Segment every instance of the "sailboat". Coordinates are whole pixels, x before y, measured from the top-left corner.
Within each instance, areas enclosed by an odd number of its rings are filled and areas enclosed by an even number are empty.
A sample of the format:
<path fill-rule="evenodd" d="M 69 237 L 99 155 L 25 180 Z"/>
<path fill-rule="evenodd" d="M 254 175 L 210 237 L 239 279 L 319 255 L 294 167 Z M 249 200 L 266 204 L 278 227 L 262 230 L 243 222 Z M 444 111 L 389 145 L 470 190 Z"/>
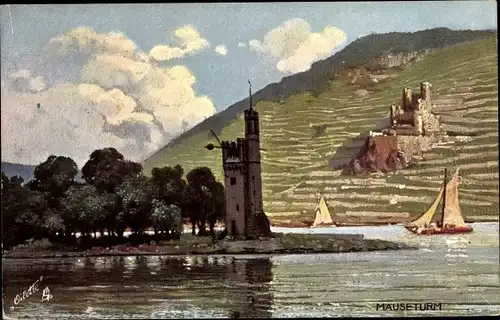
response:
<path fill-rule="evenodd" d="M 443 184 L 437 197 L 432 204 L 429 209 L 412 222 L 405 226 L 406 229 L 417 234 L 448 234 L 467 233 L 473 231 L 473 228 L 466 225 L 463 219 L 459 203 L 458 193 L 459 179 L 459 170 L 458 167 L 450 181 L 446 184 L 447 176 L 447 170 L 444 171 L 444 179 Z M 441 216 L 438 223 L 431 223 L 440 202 L 442 202 L 442 207 Z"/>
<path fill-rule="evenodd" d="M 314 213 L 315 215 L 315 219 L 312 225 L 312 227 L 325 226 L 335 226 L 325 201 L 324 197 L 322 196 L 318 204 L 315 209 Z"/>

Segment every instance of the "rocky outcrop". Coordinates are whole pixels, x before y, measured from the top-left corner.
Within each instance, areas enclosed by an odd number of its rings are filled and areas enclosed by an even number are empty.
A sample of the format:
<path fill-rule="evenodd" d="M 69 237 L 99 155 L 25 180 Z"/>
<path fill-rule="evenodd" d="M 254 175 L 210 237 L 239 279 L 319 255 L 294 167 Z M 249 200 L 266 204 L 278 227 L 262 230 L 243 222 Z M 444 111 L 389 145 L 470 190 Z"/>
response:
<path fill-rule="evenodd" d="M 395 54 L 389 54 L 381 56 L 375 60 L 377 64 L 384 68 L 391 68 L 401 66 L 406 64 L 412 61 L 417 61 L 423 58 L 430 50 L 421 50 L 423 51 L 402 52 Z"/>
<path fill-rule="evenodd" d="M 358 154 L 347 164 L 342 173 L 344 175 L 355 175 L 359 174 L 380 172 L 385 173 L 405 168 L 409 163 L 404 153 L 398 150 L 397 136 L 368 136 L 364 145 Z"/>

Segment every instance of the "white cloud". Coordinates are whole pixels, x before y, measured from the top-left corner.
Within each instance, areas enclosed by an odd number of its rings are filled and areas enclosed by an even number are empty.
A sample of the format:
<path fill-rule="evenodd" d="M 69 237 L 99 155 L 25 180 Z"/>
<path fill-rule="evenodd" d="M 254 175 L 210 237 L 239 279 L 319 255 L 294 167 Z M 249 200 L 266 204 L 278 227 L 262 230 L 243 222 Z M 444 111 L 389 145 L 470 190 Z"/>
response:
<path fill-rule="evenodd" d="M 17 92 L 2 92 L 1 100 L 2 104 L 2 157 L 11 161 L 23 163 L 27 161 L 34 164 L 38 164 L 52 154 L 63 155 L 70 155 L 81 167 L 85 162 L 92 151 L 98 148 L 113 146 L 129 157 L 143 152 L 152 151 L 157 147 L 150 137 L 136 137 L 133 132 L 127 137 L 120 137 L 112 132 L 103 130 L 108 119 L 113 124 L 132 123 L 144 127 L 153 137 L 157 130 L 150 122 L 142 121 L 150 119 L 133 118 L 134 113 L 130 113 L 132 119 L 120 118 L 120 104 L 115 104 L 120 97 L 113 98 L 113 92 L 106 92 L 100 88 L 85 88 L 90 85 L 61 84 L 43 92 L 32 94 L 25 94 Z M 120 101 L 124 104 L 131 101 Z M 36 108 L 39 102 L 41 108 Z"/>
<path fill-rule="evenodd" d="M 189 54 L 193 54 L 206 48 L 210 47 L 210 43 L 206 39 L 202 38 L 197 29 L 190 25 L 186 25 L 175 30 L 171 37 L 177 42 L 178 46 L 158 45 L 152 48 L 149 55 L 152 58 L 158 61 L 165 61 L 177 58 L 181 58 Z"/>
<path fill-rule="evenodd" d="M 226 46 L 224 45 L 217 45 L 214 50 L 217 54 L 222 55 L 226 55 L 228 51 Z"/>
<path fill-rule="evenodd" d="M 242 48 L 246 47 L 246 43 L 242 42 L 239 42 L 238 45 L 238 47 Z"/>
<path fill-rule="evenodd" d="M 264 37 L 263 41 L 253 39 L 249 41 L 249 46 L 252 50 L 268 57 L 276 62 L 276 68 L 281 72 L 290 74 L 305 71 L 309 69 L 313 62 L 323 59 L 333 54 L 334 50 L 344 42 L 346 38 L 345 34 L 341 29 L 331 26 L 326 26 L 322 32 L 315 33 L 311 31 L 310 25 L 304 19 L 292 19 L 285 22 L 280 26 L 269 31 Z"/>
<path fill-rule="evenodd" d="M 33 93 L 41 91 L 47 88 L 42 76 L 32 77 L 31 72 L 26 69 L 22 69 L 8 75 L 11 80 L 13 85 L 18 91 L 27 92 L 33 92 Z"/>
<path fill-rule="evenodd" d="M 185 66 L 160 67 L 155 61 L 149 61 L 148 55 L 137 50 L 134 43 L 120 34 L 98 34 L 88 28 L 77 28 L 60 37 L 52 39 L 40 55 L 27 59 L 33 62 L 29 69 L 2 71 L 1 111 L 2 131 L 1 151 L 3 159 L 13 162 L 37 164 L 52 154 L 71 156 L 81 168 L 93 150 L 111 146 L 116 148 L 128 158 L 138 161 L 164 146 L 170 139 L 215 113 L 214 105 L 208 97 L 197 96 L 193 88 L 196 78 Z M 67 68 L 63 61 L 71 61 L 71 68 Z M 68 78 L 63 71 L 75 74 Z M 47 78 L 51 78 L 50 85 L 43 81 Z M 189 38 L 186 34 L 180 33 L 185 39 Z"/>
<path fill-rule="evenodd" d="M 49 47 L 59 53 L 65 54 L 70 51 L 79 52 L 86 50 L 93 52 L 105 52 L 109 54 L 118 54 L 126 56 L 132 56 L 137 48 L 136 44 L 121 33 L 113 32 L 106 34 L 100 34 L 95 32 L 92 28 L 85 26 L 73 29 L 62 36 L 50 39 L 49 43 Z"/>

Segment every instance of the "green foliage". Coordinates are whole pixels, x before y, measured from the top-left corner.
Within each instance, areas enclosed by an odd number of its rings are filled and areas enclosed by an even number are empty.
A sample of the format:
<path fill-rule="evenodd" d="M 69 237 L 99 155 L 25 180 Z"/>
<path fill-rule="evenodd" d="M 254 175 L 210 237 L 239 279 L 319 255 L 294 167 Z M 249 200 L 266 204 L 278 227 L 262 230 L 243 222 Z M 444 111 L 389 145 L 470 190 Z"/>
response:
<path fill-rule="evenodd" d="M 83 186 L 73 186 L 69 189 L 63 202 L 65 210 L 68 214 L 67 219 L 72 222 L 76 222 L 78 228 L 82 233 L 87 234 L 96 227 L 97 223 L 105 219 L 104 212 L 105 212 L 104 208 L 106 204 L 105 198 L 100 195 L 95 187 L 91 185 L 85 185 Z"/>
<path fill-rule="evenodd" d="M 320 137 L 324 135 L 329 125 L 327 124 L 322 124 L 320 125 L 313 125 L 311 126 L 314 131 L 313 135 L 313 139 L 314 138 Z"/>
<path fill-rule="evenodd" d="M 116 149 L 106 148 L 92 153 L 82 172 L 87 183 L 75 183 L 74 178 L 78 170 L 74 161 L 67 157 L 50 156 L 47 160 L 36 167 L 35 179 L 23 186 L 23 179 L 17 176 L 9 178 L 2 171 L 1 190 L 2 220 L 5 232 L 3 241 L 7 247 L 26 242 L 28 237 L 35 240 L 45 238 L 58 242 L 74 244 L 74 233 L 79 232 L 83 235 L 82 244 L 87 245 L 99 240 L 91 239 L 92 234 L 107 231 L 111 238 L 123 241 L 123 233 L 129 227 L 135 235 L 132 240 L 146 241 L 144 233 L 149 227 L 160 232 L 157 237 L 178 238 L 183 231 L 185 208 L 192 212 L 192 222 L 204 232 L 207 220 L 212 230 L 216 221 L 222 221 L 224 216 L 224 186 L 216 180 L 209 168 L 197 168 L 187 175 L 188 184 L 183 177 L 184 171 L 181 166 L 154 168 L 151 178 L 143 176 L 139 164 L 126 160 Z"/>
<path fill-rule="evenodd" d="M 174 168 L 170 167 L 154 168 L 152 171 L 152 175 L 151 180 L 153 184 L 153 190 L 155 198 L 159 199 L 163 201 L 167 204 L 175 204 L 179 206 L 182 204 L 182 195 L 184 190 L 186 186 L 186 182 L 183 178 L 184 171 L 181 166 L 177 165 Z"/>
<path fill-rule="evenodd" d="M 47 206 L 43 193 L 25 188 L 20 184 L 24 181 L 19 177 L 15 176 L 9 179 L 2 171 L 1 207 L 2 214 L 3 242 L 7 247 L 11 245 L 23 242 L 29 234 L 34 238 L 44 236 L 45 231 L 42 226 L 42 215 Z"/>
<path fill-rule="evenodd" d="M 222 221 L 225 215 L 225 203 L 224 186 L 219 182 L 217 182 L 215 177 L 208 167 L 198 167 L 189 172 L 186 177 L 188 183 L 183 195 L 183 203 L 184 209 L 193 224 L 197 223 L 199 230 L 199 234 L 204 235 L 206 232 L 206 222 L 209 222 L 210 231 L 213 235 L 214 226 L 217 221 Z"/>
<path fill-rule="evenodd" d="M 142 173 L 142 166 L 137 163 L 125 160 L 122 154 L 118 152 L 115 148 L 107 148 L 96 150 L 91 154 L 89 159 L 82 169 L 83 177 L 87 183 L 95 186 L 100 191 L 114 192 L 117 187 L 128 177 L 139 177 Z"/>
<path fill-rule="evenodd" d="M 63 231 L 65 229 L 64 222 L 64 221 L 59 213 L 53 210 L 47 210 L 43 215 L 43 228 L 47 230 L 48 233 L 53 234 Z"/>
<path fill-rule="evenodd" d="M 182 232 L 184 219 L 183 221 L 181 210 L 179 206 L 173 205 L 168 205 L 160 200 L 154 199 L 152 203 L 151 219 L 154 225 L 161 231 L 168 233 L 170 233 L 175 236 L 179 236 Z"/>
<path fill-rule="evenodd" d="M 34 179 L 27 184 L 27 187 L 32 190 L 43 192 L 47 198 L 49 207 L 55 209 L 59 208 L 60 200 L 68 188 L 76 182 L 74 180 L 78 170 L 76 163 L 70 158 L 61 156 L 50 155 L 46 161 L 39 164 L 34 171 Z"/>
<path fill-rule="evenodd" d="M 150 216 L 152 196 L 152 188 L 151 184 L 146 177 L 142 176 L 137 177 L 131 177 L 127 179 L 116 189 L 116 193 L 121 200 L 123 210 L 124 214 L 129 220 L 130 225 L 135 232 L 144 232 L 150 221 Z"/>

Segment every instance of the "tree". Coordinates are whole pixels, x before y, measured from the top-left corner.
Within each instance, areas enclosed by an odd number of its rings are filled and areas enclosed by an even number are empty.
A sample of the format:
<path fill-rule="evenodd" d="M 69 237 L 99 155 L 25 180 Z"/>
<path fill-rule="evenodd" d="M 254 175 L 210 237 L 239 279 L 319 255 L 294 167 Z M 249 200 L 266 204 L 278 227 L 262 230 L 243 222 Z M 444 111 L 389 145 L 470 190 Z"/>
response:
<path fill-rule="evenodd" d="M 27 189 L 22 186 L 23 179 L 17 176 L 9 178 L 2 172 L 1 204 L 2 214 L 3 242 L 7 248 L 11 246 L 24 242 L 27 238 L 40 238 L 46 235 L 46 233 L 42 226 L 42 215 L 47 207 L 44 195 L 40 192 Z"/>
<path fill-rule="evenodd" d="M 199 229 L 199 235 L 206 235 L 206 222 L 209 222 L 212 235 L 215 223 L 223 218 L 224 214 L 221 203 L 224 203 L 224 189 L 223 185 L 216 181 L 215 177 L 209 168 L 206 167 L 194 168 L 186 177 L 188 184 L 184 193 L 184 207 L 190 218 L 194 234 L 195 225 L 197 224 Z"/>
<path fill-rule="evenodd" d="M 184 190 L 186 186 L 186 182 L 183 178 L 184 171 L 180 165 L 176 165 L 175 167 L 171 167 L 153 168 L 151 180 L 155 188 L 154 193 L 155 198 L 163 201 L 167 204 L 174 204 L 178 206 L 182 205 L 182 197 Z"/>
<path fill-rule="evenodd" d="M 54 235 L 58 234 L 62 237 L 65 229 L 64 224 L 64 222 L 59 212 L 58 212 L 53 209 L 48 209 L 43 215 L 42 219 L 43 221 L 42 227 L 46 230 L 49 239 L 50 238 L 55 239 Z"/>
<path fill-rule="evenodd" d="M 46 195 L 49 207 L 55 209 L 59 209 L 60 200 L 71 185 L 75 183 L 74 179 L 78 171 L 76 163 L 69 157 L 50 155 L 46 161 L 39 164 L 34 171 L 34 179 L 27 184 L 30 189 L 42 192 Z"/>
<path fill-rule="evenodd" d="M 100 192 L 105 191 L 111 193 L 125 180 L 130 177 L 139 177 L 142 173 L 142 166 L 138 163 L 126 160 L 125 160 L 123 155 L 114 148 L 105 148 L 96 150 L 91 154 L 89 159 L 83 167 L 82 170 L 82 175 L 86 182 L 96 187 Z"/>
<path fill-rule="evenodd" d="M 152 186 L 146 177 L 142 176 L 137 177 L 131 177 L 125 180 L 116 190 L 116 194 L 120 197 L 123 215 L 134 233 L 142 234 L 150 224 L 151 203 L 153 199 Z"/>
<path fill-rule="evenodd" d="M 181 210 L 178 206 L 174 205 L 168 205 L 160 200 L 154 199 L 152 204 L 151 218 L 156 231 L 156 229 L 167 234 L 169 238 L 170 237 L 179 238 L 182 233 L 183 229 L 183 220 Z"/>
<path fill-rule="evenodd" d="M 63 220 L 66 227 L 66 232 L 70 234 L 77 229 L 80 231 L 83 237 L 88 237 L 91 233 L 96 231 L 100 222 L 105 221 L 105 203 L 95 187 L 91 185 L 84 185 L 82 186 L 74 186 L 70 187 L 63 202 L 66 210 L 63 216 Z"/>
<path fill-rule="evenodd" d="M 215 233 L 214 229 L 217 222 L 223 222 L 225 218 L 226 213 L 225 202 L 225 189 L 223 183 L 217 182 L 211 187 L 211 194 L 210 205 L 208 213 L 208 218 L 210 234 L 214 237 Z"/>
<path fill-rule="evenodd" d="M 192 185 L 188 184 L 185 189 L 183 193 L 182 200 L 183 201 L 182 206 L 185 217 L 189 218 L 192 228 L 192 235 L 196 235 L 196 226 L 201 216 L 201 212 L 200 208 L 204 205 L 202 200 L 203 195 L 200 190 L 198 190 L 194 187 Z"/>

